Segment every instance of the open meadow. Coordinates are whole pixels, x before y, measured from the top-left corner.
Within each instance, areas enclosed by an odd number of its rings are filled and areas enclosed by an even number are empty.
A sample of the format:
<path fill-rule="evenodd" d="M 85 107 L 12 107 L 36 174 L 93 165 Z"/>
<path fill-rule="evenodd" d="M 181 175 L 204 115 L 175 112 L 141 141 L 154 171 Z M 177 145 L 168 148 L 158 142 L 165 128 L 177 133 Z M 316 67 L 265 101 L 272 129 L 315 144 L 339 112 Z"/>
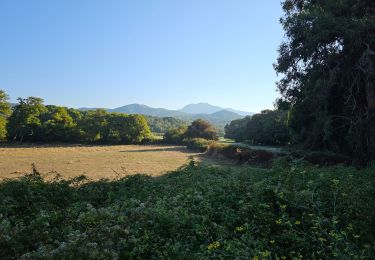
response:
<path fill-rule="evenodd" d="M 31 171 L 31 165 L 35 164 L 36 168 L 42 173 L 48 176 L 54 176 L 56 172 L 64 178 L 74 177 L 82 174 L 93 180 L 97 180 L 103 178 L 111 179 L 139 173 L 146 174 L 152 176 L 157 176 L 169 171 L 175 170 L 187 163 L 190 158 L 194 157 L 198 153 L 191 152 L 182 147 L 177 146 L 129 145 L 96 146 L 84 145 L 24 145 L 20 146 L 0 147 L 0 179 L 18 177 L 26 173 Z"/>

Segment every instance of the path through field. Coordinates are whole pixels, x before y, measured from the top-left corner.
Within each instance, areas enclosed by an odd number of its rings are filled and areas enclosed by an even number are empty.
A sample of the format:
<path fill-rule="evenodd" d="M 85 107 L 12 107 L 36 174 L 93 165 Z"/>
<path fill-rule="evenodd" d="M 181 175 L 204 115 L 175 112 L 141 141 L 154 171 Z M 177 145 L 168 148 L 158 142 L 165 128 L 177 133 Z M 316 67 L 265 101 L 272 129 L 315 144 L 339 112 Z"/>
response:
<path fill-rule="evenodd" d="M 194 157 L 196 153 L 190 152 L 183 147 L 169 146 L 147 146 L 131 145 L 109 146 L 81 146 L 77 145 L 67 146 L 26 146 L 19 147 L 0 147 L 0 179 L 16 177 L 31 171 L 31 164 L 34 163 L 39 171 L 44 174 L 52 172 L 56 172 L 60 174 L 65 178 L 77 176 L 83 174 L 92 179 L 109 178 L 114 178 L 118 176 L 123 176 L 140 173 L 156 176 L 176 169 L 188 162 L 190 158 Z"/>

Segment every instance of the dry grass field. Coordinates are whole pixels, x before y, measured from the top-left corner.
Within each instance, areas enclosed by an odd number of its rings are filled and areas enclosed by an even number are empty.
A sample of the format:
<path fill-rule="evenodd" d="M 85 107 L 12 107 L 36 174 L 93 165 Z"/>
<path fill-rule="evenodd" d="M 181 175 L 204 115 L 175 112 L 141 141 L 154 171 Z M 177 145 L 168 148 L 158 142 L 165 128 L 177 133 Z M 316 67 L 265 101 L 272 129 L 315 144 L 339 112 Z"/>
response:
<path fill-rule="evenodd" d="M 62 146 L 38 145 L 28 146 L 27 144 L 22 146 L 4 147 L 0 147 L 0 179 L 17 177 L 23 174 L 31 171 L 31 165 L 35 164 L 36 168 L 44 175 L 49 176 L 54 176 L 57 172 L 64 178 L 69 178 L 83 174 L 94 180 L 105 178 L 111 179 L 117 177 L 140 173 L 155 176 L 177 169 L 186 163 L 197 154 L 189 151 L 182 147 L 170 146 L 148 146 L 128 145 L 106 146 L 60 145 Z"/>

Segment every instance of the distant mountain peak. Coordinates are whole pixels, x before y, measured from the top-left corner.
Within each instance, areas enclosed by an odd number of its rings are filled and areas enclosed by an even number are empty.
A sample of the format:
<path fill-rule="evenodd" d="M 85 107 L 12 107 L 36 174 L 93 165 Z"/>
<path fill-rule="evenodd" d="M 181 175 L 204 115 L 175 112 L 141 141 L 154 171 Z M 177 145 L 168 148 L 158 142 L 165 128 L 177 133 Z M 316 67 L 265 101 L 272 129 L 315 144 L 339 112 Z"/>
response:
<path fill-rule="evenodd" d="M 127 105 L 112 109 L 107 109 L 108 112 L 115 112 L 129 114 L 142 114 L 147 116 L 166 117 L 173 117 L 182 120 L 188 121 L 192 121 L 196 119 L 203 119 L 208 121 L 215 125 L 221 129 L 223 129 L 225 125 L 229 123 L 233 120 L 241 118 L 247 115 L 251 115 L 252 113 L 245 112 L 236 110 L 229 108 L 224 108 L 206 103 L 202 103 L 190 104 L 179 110 L 171 110 L 163 108 L 155 108 L 142 104 L 135 103 Z M 81 110 L 94 110 L 91 108 L 81 108 Z"/>
<path fill-rule="evenodd" d="M 212 114 L 221 111 L 227 111 L 235 113 L 242 116 L 252 115 L 254 113 L 249 112 L 241 111 L 230 108 L 225 108 L 218 106 L 212 105 L 208 103 L 202 102 L 198 103 L 195 103 L 189 104 L 185 106 L 181 109 L 179 111 L 190 114 Z"/>

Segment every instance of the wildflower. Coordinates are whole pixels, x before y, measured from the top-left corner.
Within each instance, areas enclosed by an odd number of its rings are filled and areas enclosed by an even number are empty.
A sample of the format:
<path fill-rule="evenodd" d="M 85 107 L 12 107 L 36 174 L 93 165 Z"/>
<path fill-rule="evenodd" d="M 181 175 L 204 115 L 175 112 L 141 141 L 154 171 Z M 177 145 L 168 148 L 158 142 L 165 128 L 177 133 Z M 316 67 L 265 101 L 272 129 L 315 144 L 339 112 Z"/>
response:
<path fill-rule="evenodd" d="M 282 224 L 282 220 L 280 219 L 278 219 L 274 222 L 278 225 L 281 225 Z"/>
<path fill-rule="evenodd" d="M 245 231 L 245 227 L 244 226 L 240 226 L 235 228 L 235 232 L 240 232 L 238 233 L 243 232 Z"/>
<path fill-rule="evenodd" d="M 220 242 L 216 241 L 212 243 L 207 246 L 208 250 L 215 250 L 219 248 L 220 246 Z"/>
<path fill-rule="evenodd" d="M 360 238 L 360 235 L 354 235 L 355 240 L 356 239 Z"/>
<path fill-rule="evenodd" d="M 275 242 L 275 240 L 270 240 L 270 244 L 274 244 Z"/>
<path fill-rule="evenodd" d="M 257 256 L 255 256 L 251 259 L 254 260 L 259 260 L 259 257 Z"/>
<path fill-rule="evenodd" d="M 324 242 L 328 241 L 324 238 L 322 237 L 321 237 L 320 236 L 319 241 Z"/>
<path fill-rule="evenodd" d="M 297 220 L 296 222 L 295 220 L 295 225 L 300 225 L 301 223 L 301 221 Z"/>
<path fill-rule="evenodd" d="M 281 258 L 282 260 L 286 260 L 287 257 L 286 256 L 282 256 Z"/>
<path fill-rule="evenodd" d="M 267 257 L 271 255 L 271 253 L 267 250 L 263 252 L 262 251 L 262 256 L 265 257 Z"/>

